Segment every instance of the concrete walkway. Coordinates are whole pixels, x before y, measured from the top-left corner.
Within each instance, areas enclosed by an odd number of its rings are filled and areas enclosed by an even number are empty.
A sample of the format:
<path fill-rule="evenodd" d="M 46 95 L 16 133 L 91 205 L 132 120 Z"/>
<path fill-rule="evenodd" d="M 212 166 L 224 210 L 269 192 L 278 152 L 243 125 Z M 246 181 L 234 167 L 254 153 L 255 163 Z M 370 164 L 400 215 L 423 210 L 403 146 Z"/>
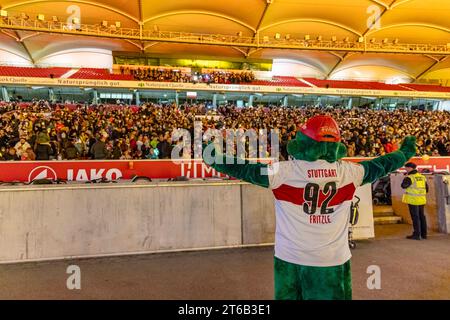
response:
<path fill-rule="evenodd" d="M 0 299 L 271 299 L 273 295 L 273 247 L 241 249 L 169 254 L 162 254 L 68 261 L 6 265 L 0 265 Z M 376 228 L 377 239 L 368 241 L 358 242 L 358 246 L 353 252 L 352 266 L 353 272 L 353 291 L 354 299 L 450 299 L 450 236 L 433 234 L 427 240 L 419 241 L 408 240 L 403 237 L 410 232 L 411 227 L 403 225 L 389 225 Z M 81 290 L 71 291 L 66 288 L 66 267 L 76 263 L 81 269 Z M 378 265 L 381 269 L 381 290 L 368 290 L 366 283 L 369 276 L 366 272 L 369 265 Z"/>

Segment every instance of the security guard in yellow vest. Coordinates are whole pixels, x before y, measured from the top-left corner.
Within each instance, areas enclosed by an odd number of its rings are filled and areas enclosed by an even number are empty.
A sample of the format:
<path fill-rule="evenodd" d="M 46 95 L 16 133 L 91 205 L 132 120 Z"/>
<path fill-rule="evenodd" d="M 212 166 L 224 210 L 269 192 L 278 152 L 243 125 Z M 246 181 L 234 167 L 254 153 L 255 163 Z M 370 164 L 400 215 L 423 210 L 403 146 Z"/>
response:
<path fill-rule="evenodd" d="M 428 187 L 426 177 L 418 172 L 416 164 L 410 162 L 404 165 L 407 172 L 407 175 L 402 182 L 401 187 L 406 191 L 403 197 L 402 201 L 408 205 L 413 224 L 414 233 L 406 238 L 410 239 L 418 240 L 423 239 L 427 239 L 427 227 L 426 218 L 424 214 L 424 207 L 426 203 L 426 195 L 428 192 Z"/>

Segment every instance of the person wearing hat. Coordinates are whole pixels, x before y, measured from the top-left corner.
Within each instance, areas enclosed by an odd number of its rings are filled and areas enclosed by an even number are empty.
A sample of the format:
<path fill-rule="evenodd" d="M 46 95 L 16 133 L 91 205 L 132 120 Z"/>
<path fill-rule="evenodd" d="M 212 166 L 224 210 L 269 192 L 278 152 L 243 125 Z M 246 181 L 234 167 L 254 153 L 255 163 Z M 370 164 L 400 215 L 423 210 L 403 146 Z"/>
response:
<path fill-rule="evenodd" d="M 417 170 L 417 165 L 409 161 L 405 166 L 408 176 L 403 179 L 401 186 L 405 190 L 405 194 L 403 195 L 402 202 L 408 204 L 409 211 L 413 222 L 413 234 L 406 237 L 409 239 L 418 240 L 423 239 L 427 239 L 427 227 L 426 218 L 424 214 L 424 208 L 427 200 L 426 195 L 428 192 L 428 186 L 425 175 L 420 174 Z"/>

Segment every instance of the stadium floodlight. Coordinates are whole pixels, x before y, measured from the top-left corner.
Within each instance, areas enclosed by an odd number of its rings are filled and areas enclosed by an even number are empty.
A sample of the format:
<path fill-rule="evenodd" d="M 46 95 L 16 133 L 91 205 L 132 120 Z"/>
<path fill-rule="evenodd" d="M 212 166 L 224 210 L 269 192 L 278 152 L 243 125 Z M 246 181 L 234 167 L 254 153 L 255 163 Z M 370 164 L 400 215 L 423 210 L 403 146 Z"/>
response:
<path fill-rule="evenodd" d="M 306 41 L 310 40 L 310 35 L 305 35 L 304 38 Z"/>
<path fill-rule="evenodd" d="M 103 27 L 107 28 L 108 26 L 108 21 L 104 20 L 104 22 L 103 20 L 101 24 L 102 26 Z"/>
<path fill-rule="evenodd" d="M 264 36 L 263 38 L 263 42 L 269 42 L 269 37 L 268 36 Z"/>
<path fill-rule="evenodd" d="M 116 28 L 121 28 L 121 22 L 120 21 L 116 21 L 115 24 Z"/>
<path fill-rule="evenodd" d="M 337 37 L 336 36 L 332 36 L 331 39 L 334 43 L 335 42 L 337 41 Z"/>
<path fill-rule="evenodd" d="M 22 14 L 20 15 L 23 20 L 28 20 L 29 18 L 30 17 L 26 14 L 24 13 L 20 13 Z"/>
<path fill-rule="evenodd" d="M 281 34 L 280 33 L 276 33 L 274 37 L 274 38 L 278 40 L 279 39 L 281 38 Z"/>
<path fill-rule="evenodd" d="M 38 14 L 36 18 L 38 19 L 36 20 L 43 21 L 45 20 L 45 15 L 43 14 Z"/>
<path fill-rule="evenodd" d="M 384 40 L 383 38 L 383 44 L 387 44 L 389 40 L 387 39 L 389 38 L 385 38 Z"/>
<path fill-rule="evenodd" d="M 52 21 L 56 23 L 57 22 L 59 22 L 59 20 L 57 16 L 52 16 Z"/>
<path fill-rule="evenodd" d="M 359 37 L 358 40 L 359 43 L 363 43 L 364 41 L 364 37 Z"/>
<path fill-rule="evenodd" d="M 320 34 L 317 38 L 318 41 L 322 41 L 322 39 L 323 39 L 321 35 Z"/>
<path fill-rule="evenodd" d="M 8 17 L 8 12 L 5 10 L 0 10 L 0 16 L 5 18 Z"/>
<path fill-rule="evenodd" d="M 286 34 L 285 38 L 286 40 L 290 40 L 290 34 Z"/>

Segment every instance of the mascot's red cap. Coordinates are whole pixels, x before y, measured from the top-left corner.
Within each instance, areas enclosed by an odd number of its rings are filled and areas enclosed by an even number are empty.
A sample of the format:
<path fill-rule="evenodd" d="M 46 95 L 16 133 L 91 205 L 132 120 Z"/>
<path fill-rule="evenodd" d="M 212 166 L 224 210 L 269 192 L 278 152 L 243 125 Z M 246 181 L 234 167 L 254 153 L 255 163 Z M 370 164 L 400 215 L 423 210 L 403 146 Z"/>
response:
<path fill-rule="evenodd" d="M 300 130 L 303 134 L 316 141 L 321 142 L 340 142 L 341 139 L 339 127 L 335 120 L 331 116 L 319 115 L 311 118 L 302 126 L 301 126 Z"/>

